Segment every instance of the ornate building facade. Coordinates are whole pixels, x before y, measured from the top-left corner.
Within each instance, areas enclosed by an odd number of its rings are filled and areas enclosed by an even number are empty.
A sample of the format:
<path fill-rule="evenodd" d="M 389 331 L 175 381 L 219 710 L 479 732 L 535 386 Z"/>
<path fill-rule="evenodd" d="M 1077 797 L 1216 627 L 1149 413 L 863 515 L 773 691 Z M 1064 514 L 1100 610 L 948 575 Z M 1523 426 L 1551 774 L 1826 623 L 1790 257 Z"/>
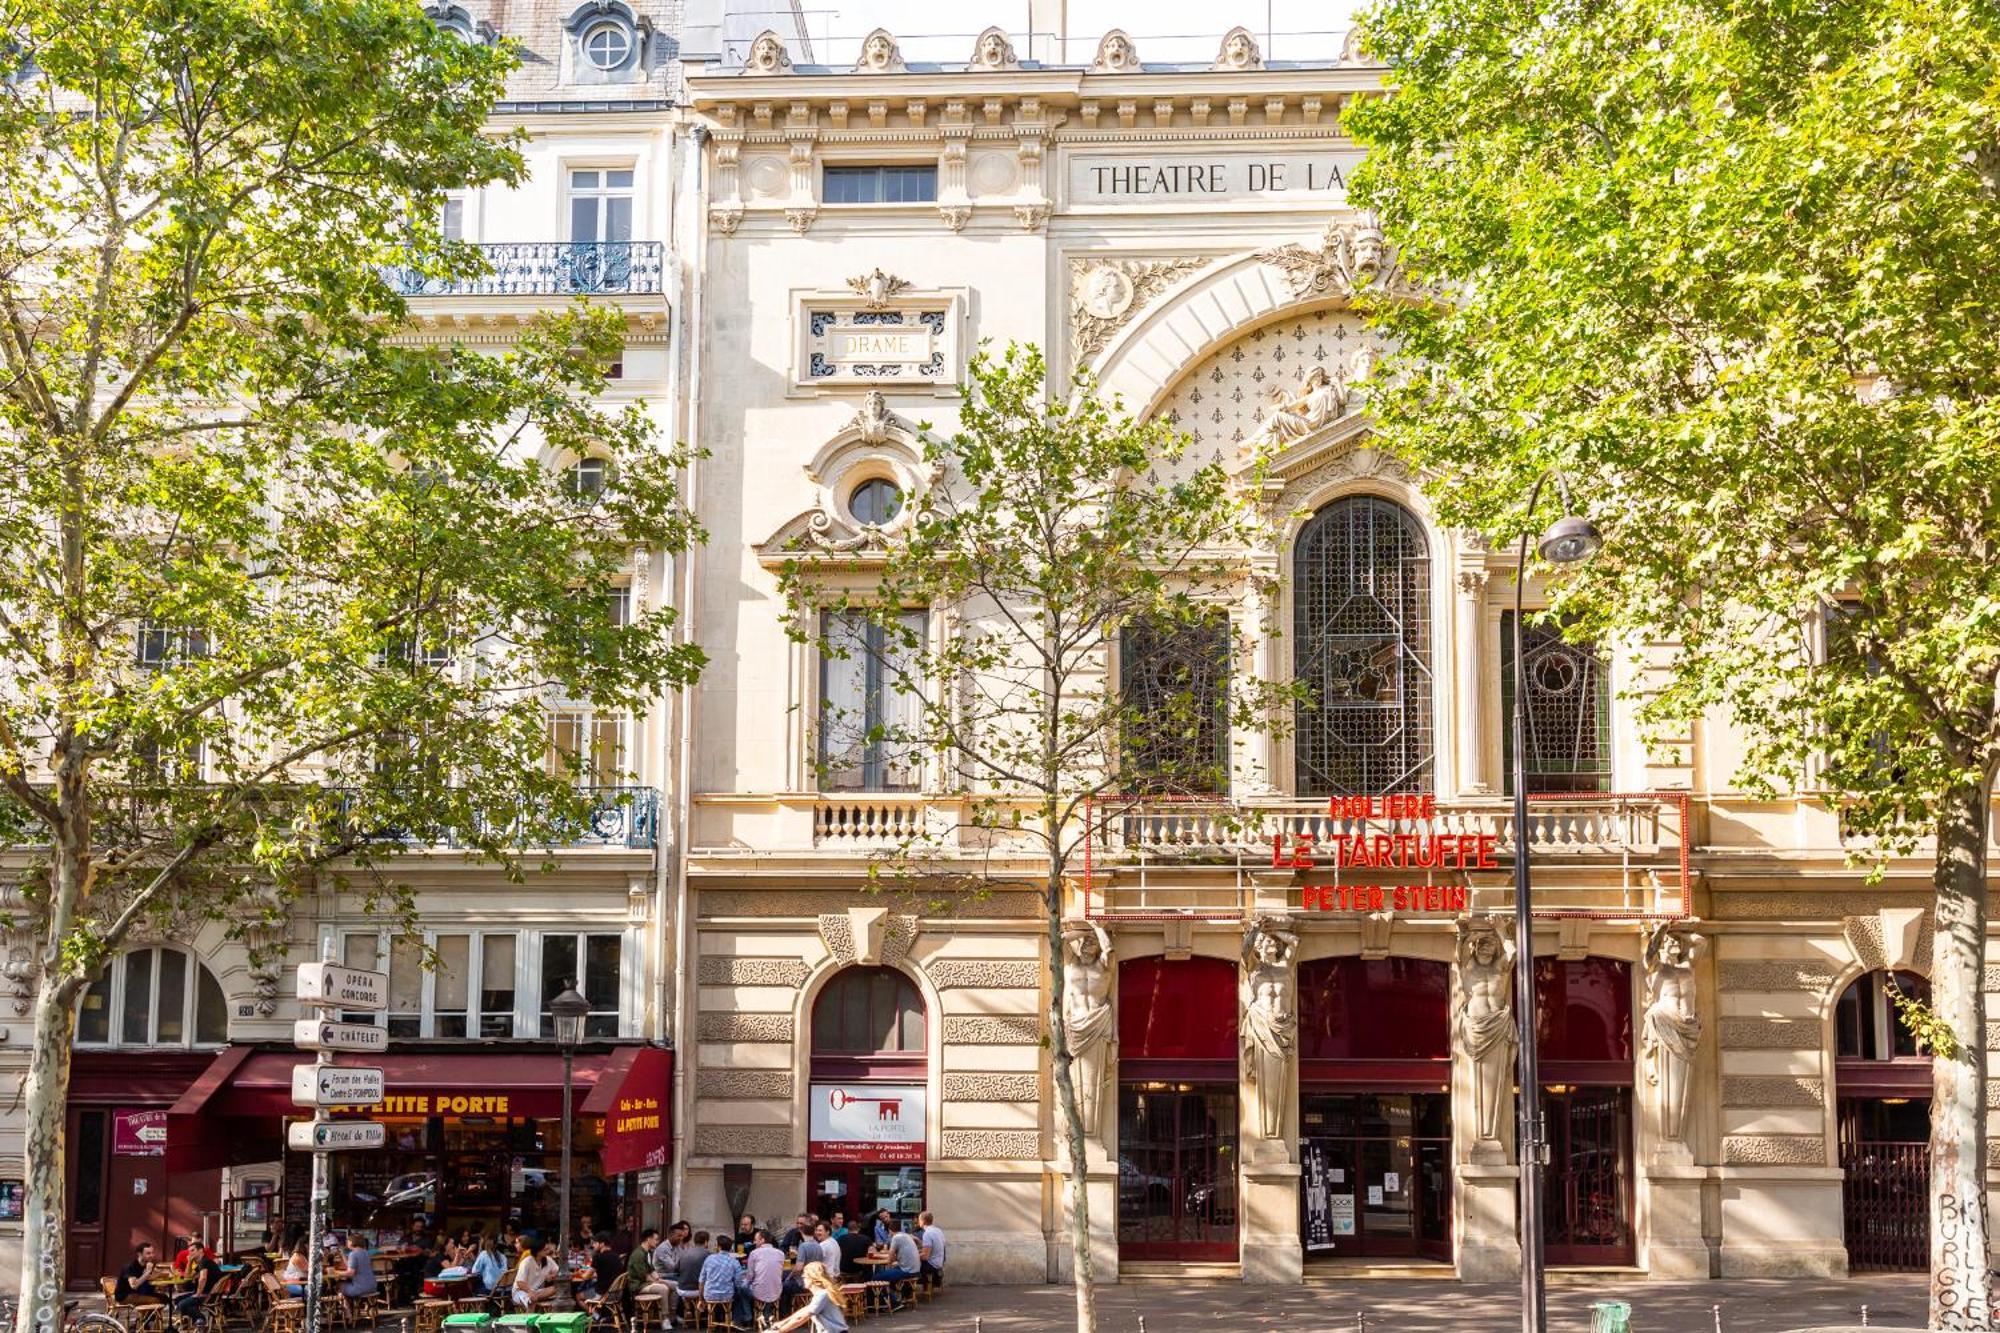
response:
<path fill-rule="evenodd" d="M 1515 636 L 1513 557 L 1435 522 L 1422 480 L 1371 445 L 1363 382 L 1380 350 L 1350 305 L 1358 283 L 1401 284 L 1383 237 L 1346 199 L 1359 151 L 1339 130 L 1341 107 L 1383 85 L 1359 53 L 1319 64 L 1268 64 L 1244 29 L 1220 37 L 1213 64 L 1155 64 L 1127 33 L 1107 33 L 1087 66 L 1040 66 L 992 28 L 952 62 L 906 60 L 893 33 L 871 34 L 855 67 L 819 67 L 774 32 L 687 74 L 689 114 L 703 141 L 700 350 L 692 413 L 708 457 L 695 500 L 709 527 L 688 609 L 712 663 L 693 693 L 678 959 L 677 1209 L 691 1216 L 935 1210 L 963 1279 L 1037 1282 L 1065 1271 L 1062 1171 L 1046 1039 L 1048 925 L 1036 894 L 1004 890 L 940 901 L 870 891 L 869 866 L 914 831 L 957 828 L 964 798 L 907 755 L 829 741 L 836 709 L 892 724 L 867 643 L 839 662 L 789 634 L 778 570 L 800 548 L 852 553 L 889 538 L 928 486 L 915 422 L 950 430 L 969 350 L 1015 339 L 1048 349 L 1052 384 L 1087 370 L 1135 416 L 1169 416 L 1191 436 L 1194 463 L 1270 458 L 1260 494 L 1274 537 L 1244 564 L 1282 578 L 1278 598 L 1227 608 L 1246 649 L 1236 668 L 1307 688 L 1291 735 L 1228 737 L 1236 788 L 1213 802 L 1138 807 L 1115 821 L 1065 907 L 1070 1025 L 1085 1085 L 1091 1213 L 1099 1274 L 1168 1271 L 1290 1283 L 1313 1271 L 1434 1264 L 1483 1280 L 1517 1271 L 1514 1047 L 1520 1023 L 1538 1023 L 1550 1157 L 1544 1222 L 1553 1264 L 1629 1266 L 1655 1276 L 1822 1275 L 1923 1261 L 1921 1146 L 1929 1067 L 1893 1021 L 1893 992 L 1921 986 L 1928 955 L 1927 865 L 1896 861 L 1875 885 L 1845 859 L 1836 815 L 1810 790 L 1766 802 L 1733 787 L 1739 741 L 1715 721 L 1645 742 L 1630 717 L 1666 647 L 1602 654 L 1531 623 L 1524 638 L 1531 817 L 1514 828 L 1507 771 Z M 1479 857 L 1355 872 L 1328 849 L 1359 834 L 1484 848 Z M 1521 837 L 1536 854 L 1537 923 L 1532 942 L 1511 938 L 1511 858 Z M 1512 994 L 1510 962 L 1521 947 L 1535 956 L 1535 1003 Z M 1430 797 L 1365 811 L 1342 797 Z"/>

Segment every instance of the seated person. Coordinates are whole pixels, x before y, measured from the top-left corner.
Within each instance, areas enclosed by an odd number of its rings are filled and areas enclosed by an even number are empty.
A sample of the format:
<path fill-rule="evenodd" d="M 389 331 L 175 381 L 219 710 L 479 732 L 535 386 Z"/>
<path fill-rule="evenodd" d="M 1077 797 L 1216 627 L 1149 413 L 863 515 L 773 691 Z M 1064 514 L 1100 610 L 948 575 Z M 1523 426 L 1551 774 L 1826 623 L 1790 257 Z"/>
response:
<path fill-rule="evenodd" d="M 532 1310 L 553 1300 L 556 1293 L 555 1282 L 558 1272 L 556 1257 L 556 1241 L 544 1241 L 535 1252 L 523 1256 L 516 1273 L 512 1296 L 514 1306 L 524 1310 Z"/>
<path fill-rule="evenodd" d="M 806 1266 L 803 1275 L 804 1287 L 809 1297 L 807 1303 L 790 1317 L 770 1326 L 765 1333 L 790 1333 L 810 1326 L 811 1333 L 848 1333 L 849 1328 L 841 1298 L 841 1283 L 819 1263 Z"/>
<path fill-rule="evenodd" d="M 712 1238 L 712 1251 L 704 1260 L 699 1273 L 699 1291 L 703 1302 L 730 1304 L 735 1325 L 746 1328 L 752 1323 L 752 1302 L 742 1265 L 729 1249 L 732 1238 L 727 1232 L 719 1232 Z"/>
<path fill-rule="evenodd" d="M 135 1248 L 133 1259 L 117 1273 L 113 1299 L 115 1304 L 136 1306 L 165 1304 L 164 1299 L 153 1286 L 150 1279 L 155 1265 L 155 1247 L 149 1241 Z"/>
<path fill-rule="evenodd" d="M 350 1236 L 348 1248 L 345 1255 L 345 1277 L 339 1289 L 343 1296 L 351 1299 L 374 1295 L 378 1289 L 372 1255 L 358 1232 Z"/>
<path fill-rule="evenodd" d="M 920 1256 L 924 1272 L 934 1285 L 942 1285 L 947 1253 L 947 1243 L 944 1233 L 935 1223 L 933 1214 L 927 1210 L 918 1215 Z"/>
<path fill-rule="evenodd" d="M 842 1254 L 840 1245 L 833 1235 L 827 1223 L 821 1222 L 815 1227 L 815 1236 L 820 1262 L 824 1264 L 830 1275 L 837 1279 L 842 1275 Z"/>
<path fill-rule="evenodd" d="M 290 1296 L 301 1297 L 309 1274 L 308 1260 L 302 1245 L 295 1245 L 292 1250 L 280 1274 L 280 1278 Z"/>
<path fill-rule="evenodd" d="M 489 1235 L 481 1238 L 478 1245 L 477 1252 L 470 1265 L 471 1276 L 476 1290 L 482 1294 L 491 1293 L 505 1273 L 506 1263 L 493 1238 Z"/>
<path fill-rule="evenodd" d="M 775 1309 L 784 1291 L 784 1254 L 776 1246 L 768 1229 L 758 1228 L 753 1234 L 753 1246 L 743 1262 L 750 1297 L 757 1304 Z"/>
<path fill-rule="evenodd" d="M 584 1288 L 583 1295 L 599 1296 L 609 1293 L 617 1278 L 625 1269 L 624 1257 L 618 1254 L 613 1244 L 611 1233 L 599 1232 L 591 1239 L 589 1264 L 592 1276 Z"/>
<path fill-rule="evenodd" d="M 188 1269 L 195 1279 L 194 1287 L 175 1301 L 176 1312 L 180 1318 L 203 1324 L 207 1323 L 207 1306 L 210 1300 L 221 1293 L 226 1278 L 213 1255 L 199 1239 L 193 1239 L 189 1248 Z"/>
<path fill-rule="evenodd" d="M 888 1246 L 891 1263 L 876 1273 L 877 1279 L 891 1283 L 890 1294 L 892 1311 L 901 1308 L 901 1300 L 893 1283 L 921 1277 L 921 1261 L 918 1244 L 905 1230 L 892 1233 Z"/>

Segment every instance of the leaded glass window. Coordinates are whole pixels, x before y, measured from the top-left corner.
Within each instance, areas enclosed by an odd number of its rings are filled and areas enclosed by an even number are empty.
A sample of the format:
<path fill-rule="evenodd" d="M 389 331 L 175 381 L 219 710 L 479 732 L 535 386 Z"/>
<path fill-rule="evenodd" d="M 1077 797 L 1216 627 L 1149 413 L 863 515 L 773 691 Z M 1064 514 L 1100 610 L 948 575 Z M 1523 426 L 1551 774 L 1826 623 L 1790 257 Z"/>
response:
<path fill-rule="evenodd" d="M 1530 622 L 1526 628 L 1524 668 L 1527 724 L 1525 754 L 1529 792 L 1609 792 L 1611 784 L 1612 759 L 1608 668 L 1592 645 L 1567 642 L 1556 625 Z M 1501 668 L 1502 715 L 1504 720 L 1506 792 L 1513 791 L 1514 656 L 1516 639 L 1513 612 L 1505 612 L 1502 619 Z"/>
<path fill-rule="evenodd" d="M 1304 690 L 1295 715 L 1296 787 L 1299 795 L 1374 794 L 1428 789 L 1433 777 L 1434 749 L 1430 636 L 1430 571 L 1427 544 L 1416 518 L 1400 506 L 1376 497 L 1358 496 L 1335 501 L 1316 513 L 1301 530 L 1294 552 L 1294 676 Z"/>
<path fill-rule="evenodd" d="M 1227 788 L 1229 735 L 1227 715 L 1231 638 L 1228 614 L 1220 609 L 1189 619 L 1143 619 L 1126 626 L 1119 645 L 1121 688 L 1129 707 L 1121 742 L 1121 772 L 1126 790 L 1191 794 L 1219 794 Z"/>

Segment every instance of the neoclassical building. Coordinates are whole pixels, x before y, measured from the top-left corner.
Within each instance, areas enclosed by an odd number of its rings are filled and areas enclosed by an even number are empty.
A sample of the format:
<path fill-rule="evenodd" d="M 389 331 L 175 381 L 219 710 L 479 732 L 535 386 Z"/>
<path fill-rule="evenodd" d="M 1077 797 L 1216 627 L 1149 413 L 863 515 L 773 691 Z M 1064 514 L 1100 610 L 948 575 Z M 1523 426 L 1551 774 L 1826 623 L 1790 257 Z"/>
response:
<path fill-rule="evenodd" d="M 1524 639 L 1531 818 L 1513 827 L 1508 770 L 1514 557 L 1436 523 L 1421 480 L 1372 447 L 1362 381 L 1380 349 L 1350 306 L 1358 283 L 1398 288 L 1394 257 L 1345 193 L 1359 154 L 1338 119 L 1385 76 L 1356 52 L 1324 63 L 1265 63 L 1250 32 L 1220 35 L 1213 63 L 1158 65 L 1123 31 L 1105 35 L 1089 65 L 1044 67 L 991 28 L 953 62 L 905 60 L 894 34 L 872 33 L 854 67 L 819 67 L 775 33 L 687 73 L 689 116 L 701 140 L 698 352 L 689 408 L 706 458 L 695 500 L 709 528 L 687 608 L 711 665 L 690 697 L 688 835 L 679 857 L 676 1211 L 696 1218 L 931 1207 L 949 1229 L 963 1279 L 1039 1282 L 1065 1271 L 1062 1172 L 1046 1047 L 1047 924 L 1032 892 L 919 901 L 869 889 L 869 864 L 913 830 L 955 827 L 962 800 L 906 755 L 833 735 L 834 710 L 892 723 L 870 640 L 828 661 L 788 633 L 778 570 L 800 549 L 850 553 L 884 540 L 927 486 L 915 422 L 950 430 L 969 350 L 1015 339 L 1047 348 L 1054 385 L 1086 369 L 1135 416 L 1169 416 L 1192 435 L 1194 463 L 1271 456 L 1260 496 L 1275 535 L 1244 564 L 1283 577 L 1278 597 L 1229 606 L 1251 672 L 1308 686 L 1292 735 L 1222 737 L 1241 779 L 1212 805 L 1141 807 L 1116 822 L 1066 905 L 1072 984 L 1115 1015 L 1087 1061 L 1098 1106 L 1087 1162 L 1099 1274 L 1175 1271 L 1263 1282 L 1429 1263 L 1488 1280 L 1518 1269 L 1512 1033 L 1536 1022 L 1551 1153 L 1544 1220 L 1552 1264 L 1630 1267 L 1654 1276 L 1825 1275 L 1923 1263 L 1923 1132 L 1929 1068 L 1894 1023 L 1891 992 L 1921 987 L 1929 949 L 1926 864 L 1896 861 L 1876 885 L 1845 858 L 1836 815 L 1813 790 L 1757 801 L 1734 787 L 1739 741 L 1719 722 L 1644 743 L 1628 709 L 1669 647 L 1601 654 L 1531 624 Z M 1511 938 L 1513 848 L 1524 836 L 1536 855 L 1537 923 L 1531 942 Z M 1367 870 L 1334 863 L 1338 838 L 1408 837 Z M 1533 1007 L 1511 995 L 1507 962 L 1524 946 L 1536 959 Z M 1364 812 L 1341 797 L 1418 797 Z M 1479 853 L 1440 862 L 1430 837 Z"/>

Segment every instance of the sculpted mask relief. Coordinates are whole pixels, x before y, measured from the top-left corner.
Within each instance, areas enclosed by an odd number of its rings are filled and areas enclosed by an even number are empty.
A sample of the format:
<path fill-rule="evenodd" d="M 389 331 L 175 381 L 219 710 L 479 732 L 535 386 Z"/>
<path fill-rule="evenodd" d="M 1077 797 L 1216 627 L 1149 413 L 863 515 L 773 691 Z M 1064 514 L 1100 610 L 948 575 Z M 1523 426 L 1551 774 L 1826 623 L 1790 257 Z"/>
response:
<path fill-rule="evenodd" d="M 1094 72 L 1107 73 L 1139 72 L 1143 69 L 1132 40 L 1123 30 L 1115 29 L 1106 34 L 1101 40 L 1092 68 Z"/>
<path fill-rule="evenodd" d="M 1014 70 L 1020 68 L 1020 64 L 1010 40 L 1004 30 L 996 26 L 985 29 L 976 40 L 969 68 L 975 70 Z"/>
<path fill-rule="evenodd" d="M 774 31 L 766 30 L 753 39 L 745 64 L 746 73 L 767 74 L 790 73 L 792 63 L 785 45 Z"/>
<path fill-rule="evenodd" d="M 1233 29 L 1224 37 L 1213 68 L 1218 71 L 1254 70 L 1263 68 L 1263 59 L 1257 43 L 1247 28 L 1239 26 Z"/>
<path fill-rule="evenodd" d="M 864 38 L 859 59 L 854 68 L 855 73 L 901 72 L 906 68 L 895 38 L 884 29 L 876 28 Z"/>

